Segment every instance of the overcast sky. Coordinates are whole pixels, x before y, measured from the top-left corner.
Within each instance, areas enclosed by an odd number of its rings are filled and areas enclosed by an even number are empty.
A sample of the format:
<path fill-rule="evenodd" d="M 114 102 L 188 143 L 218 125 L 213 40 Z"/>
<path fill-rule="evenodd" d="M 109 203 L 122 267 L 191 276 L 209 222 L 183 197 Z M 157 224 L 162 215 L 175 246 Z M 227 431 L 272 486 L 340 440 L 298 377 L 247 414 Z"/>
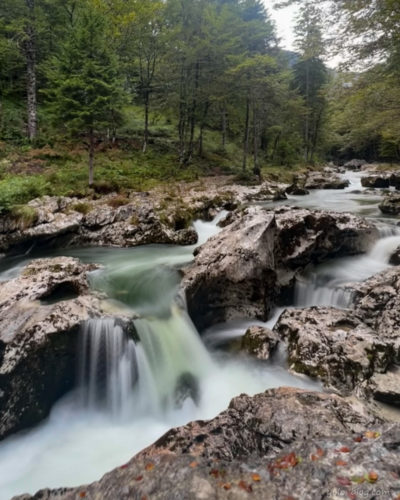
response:
<path fill-rule="evenodd" d="M 296 14 L 298 10 L 298 7 L 292 6 L 284 9 L 276 10 L 271 7 L 271 0 L 264 0 L 267 7 L 272 18 L 275 20 L 277 29 L 278 35 L 281 39 L 281 47 L 291 50 L 295 49 L 294 48 L 294 36 L 293 31 L 295 20 Z"/>

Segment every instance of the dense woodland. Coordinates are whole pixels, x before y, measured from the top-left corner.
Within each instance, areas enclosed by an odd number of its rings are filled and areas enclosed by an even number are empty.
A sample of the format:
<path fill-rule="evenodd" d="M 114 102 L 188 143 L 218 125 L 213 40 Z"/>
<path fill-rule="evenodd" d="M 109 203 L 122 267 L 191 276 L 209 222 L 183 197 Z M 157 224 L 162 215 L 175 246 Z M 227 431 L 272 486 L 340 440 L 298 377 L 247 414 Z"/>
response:
<path fill-rule="evenodd" d="M 67 194 L 86 189 L 89 163 L 89 185 L 106 181 L 112 185 L 139 188 L 147 186 L 146 179 L 189 178 L 214 167 L 241 175 L 243 179 L 260 176 L 267 166 L 279 171 L 301 164 L 314 164 L 323 160 L 359 156 L 372 160 L 398 160 L 400 153 L 400 126 L 397 118 L 400 92 L 400 18 L 397 1 L 303 1 L 271 2 L 270 9 L 297 2 L 301 6 L 296 28 L 297 52 L 282 51 L 265 3 L 258 0 L 1 0 L 0 9 L 0 203 L 2 210 L 40 194 Z M 328 69 L 326 62 L 332 55 L 332 47 L 339 47 L 341 58 L 349 64 L 339 70 Z"/>

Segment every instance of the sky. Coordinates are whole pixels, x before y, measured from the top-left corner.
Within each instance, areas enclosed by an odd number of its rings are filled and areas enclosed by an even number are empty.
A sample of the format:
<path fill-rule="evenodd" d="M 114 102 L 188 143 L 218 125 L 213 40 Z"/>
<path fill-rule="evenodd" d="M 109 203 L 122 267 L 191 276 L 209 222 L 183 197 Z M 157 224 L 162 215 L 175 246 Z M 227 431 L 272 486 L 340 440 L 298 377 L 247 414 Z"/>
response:
<path fill-rule="evenodd" d="M 281 41 L 280 46 L 286 49 L 293 50 L 294 48 L 294 34 L 293 30 L 298 7 L 294 6 L 288 7 L 284 9 L 276 10 L 271 7 L 271 0 L 264 0 L 270 14 L 276 23 L 277 31 Z"/>

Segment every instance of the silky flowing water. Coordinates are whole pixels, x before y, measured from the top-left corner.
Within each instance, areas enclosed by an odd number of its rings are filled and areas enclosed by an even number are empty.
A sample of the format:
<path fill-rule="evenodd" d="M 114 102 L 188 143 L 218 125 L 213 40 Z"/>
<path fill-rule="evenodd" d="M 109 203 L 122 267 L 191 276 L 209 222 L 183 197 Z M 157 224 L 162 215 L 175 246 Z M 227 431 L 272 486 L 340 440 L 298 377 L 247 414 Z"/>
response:
<path fill-rule="evenodd" d="M 249 320 L 216 325 L 200 336 L 176 296 L 179 280 L 178 267 L 191 261 L 194 247 L 160 246 L 155 245 L 130 249 L 108 249 L 104 248 L 72 249 L 57 254 L 76 256 L 84 261 L 101 263 L 104 268 L 91 274 L 92 287 L 106 292 L 114 301 L 115 310 L 136 311 L 141 317 L 134 321 L 134 333 L 127 335 L 118 319 L 90 320 L 81 333 L 76 389 L 57 402 L 48 418 L 36 427 L 11 437 L 0 443 L 0 500 L 6 500 L 17 494 L 34 491 L 44 487 L 73 486 L 93 481 L 112 468 L 122 464 L 169 429 L 195 419 L 210 419 L 227 406 L 231 398 L 241 393 L 254 394 L 270 388 L 286 385 L 316 389 L 319 385 L 306 378 L 296 377 L 287 372 L 283 353 L 275 357 L 273 362 L 257 362 L 218 348 L 242 336 L 248 326 L 263 323 Z M 377 206 L 381 198 L 379 191 L 368 195 L 360 184 L 360 174 L 347 173 L 351 185 L 344 191 L 316 191 L 305 197 L 292 197 L 285 203 L 306 207 L 348 211 L 376 219 L 381 238 L 367 255 L 339 259 L 307 271 L 298 283 L 293 306 L 326 305 L 345 307 L 351 299 L 346 289 L 346 283 L 363 280 L 387 267 L 390 254 L 400 243 L 400 233 L 396 220 L 382 219 Z M 9 279 L 17 275 L 32 256 L 0 261 L 0 279 Z M 225 214 L 221 213 L 213 222 L 195 222 L 200 244 L 219 231 L 217 223 Z M 272 327 L 283 310 L 276 310 L 266 325 Z"/>

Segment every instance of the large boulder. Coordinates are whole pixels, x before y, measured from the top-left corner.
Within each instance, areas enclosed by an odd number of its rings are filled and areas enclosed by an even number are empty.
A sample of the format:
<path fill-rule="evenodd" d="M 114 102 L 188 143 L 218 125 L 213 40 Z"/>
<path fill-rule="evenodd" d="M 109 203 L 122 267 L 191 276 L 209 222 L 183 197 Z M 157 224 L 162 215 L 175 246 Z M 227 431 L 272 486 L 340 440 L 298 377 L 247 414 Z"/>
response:
<path fill-rule="evenodd" d="M 241 340 L 241 350 L 251 356 L 261 360 L 268 360 L 277 347 L 279 342 L 279 337 L 276 333 L 269 329 L 261 326 L 253 326 L 248 328 Z"/>
<path fill-rule="evenodd" d="M 391 194 L 387 196 L 386 196 L 384 200 L 380 203 L 379 208 L 382 213 L 389 215 L 399 215 L 400 213 L 400 195 L 398 194 Z"/>
<path fill-rule="evenodd" d="M 287 342 L 288 358 L 290 366 L 296 371 L 322 380 L 329 389 L 337 390 L 342 394 L 350 394 L 356 387 L 361 385 L 375 373 L 384 373 L 395 361 L 394 347 L 390 339 L 381 338 L 373 329 L 363 323 L 362 319 L 349 310 L 341 310 L 325 307 L 314 307 L 300 310 L 287 310 L 282 314 L 275 327 L 274 331 Z"/>
<path fill-rule="evenodd" d="M 378 235 L 377 229 L 371 223 L 351 214 L 317 211 L 284 207 L 274 210 L 267 210 L 261 207 L 254 206 L 237 213 L 230 225 L 199 248 L 196 253 L 194 263 L 185 269 L 182 287 L 185 292 L 188 310 L 197 327 L 203 329 L 215 323 L 237 318 L 255 318 L 266 320 L 275 300 L 288 289 L 293 288 L 295 273 L 311 263 L 318 263 L 333 257 L 361 253 L 367 251 Z"/>
<path fill-rule="evenodd" d="M 327 498 L 337 491 L 337 497 L 352 497 L 356 488 L 362 488 L 363 497 L 371 500 L 376 497 L 377 488 L 393 493 L 393 498 L 400 490 L 399 469 L 400 452 L 398 446 L 399 424 L 385 424 L 361 408 L 354 407 L 339 397 L 294 389 L 282 388 L 252 397 L 243 395 L 232 400 L 229 408 L 212 420 L 195 422 L 168 432 L 152 446 L 140 453 L 130 461 L 107 474 L 100 480 L 89 485 L 69 489 L 43 490 L 32 497 L 28 495 L 20 496 L 18 500 L 75 500 L 79 498 L 110 500 L 146 499 L 161 500 L 227 499 L 238 500 L 249 498 L 268 500 L 296 498 Z"/>
<path fill-rule="evenodd" d="M 335 189 L 333 190 L 343 189 L 349 186 L 349 181 L 340 177 L 340 176 L 331 173 L 323 172 L 312 172 L 308 174 L 303 187 L 307 190 L 322 189 Z"/>
<path fill-rule="evenodd" d="M 393 172 L 390 177 L 390 186 L 396 187 L 395 188 L 396 190 L 400 190 L 400 172 Z"/>
<path fill-rule="evenodd" d="M 210 239 L 196 251 L 195 264 L 186 268 L 182 286 L 185 292 L 188 309 L 197 326 L 202 329 L 214 323 L 242 317 L 260 317 L 265 319 L 272 306 L 276 280 L 274 250 L 276 224 L 274 213 L 257 207 L 253 207 L 246 210 L 238 220 Z"/>
<path fill-rule="evenodd" d="M 390 176 L 385 174 L 381 174 L 383 175 L 374 175 L 366 176 L 361 179 L 361 183 L 363 187 L 372 188 L 389 188 L 391 184 Z"/>
<path fill-rule="evenodd" d="M 399 266 L 400 264 L 400 246 L 396 248 L 396 249 L 392 254 L 390 257 L 389 262 L 389 264 L 396 266 Z"/>
<path fill-rule="evenodd" d="M 349 161 L 344 164 L 344 168 L 348 170 L 359 170 L 366 165 L 367 165 L 367 162 L 365 160 L 359 159 L 354 159 Z"/>
<path fill-rule="evenodd" d="M 74 386 L 76 372 L 75 365 L 77 341 L 81 327 L 89 318 L 102 315 L 101 299 L 89 292 L 87 274 L 95 266 L 83 264 L 76 259 L 61 257 L 53 259 L 42 259 L 34 261 L 25 268 L 19 277 L 7 282 L 0 283 L 0 439 L 12 433 L 37 423 L 46 416 L 57 399 Z"/>

